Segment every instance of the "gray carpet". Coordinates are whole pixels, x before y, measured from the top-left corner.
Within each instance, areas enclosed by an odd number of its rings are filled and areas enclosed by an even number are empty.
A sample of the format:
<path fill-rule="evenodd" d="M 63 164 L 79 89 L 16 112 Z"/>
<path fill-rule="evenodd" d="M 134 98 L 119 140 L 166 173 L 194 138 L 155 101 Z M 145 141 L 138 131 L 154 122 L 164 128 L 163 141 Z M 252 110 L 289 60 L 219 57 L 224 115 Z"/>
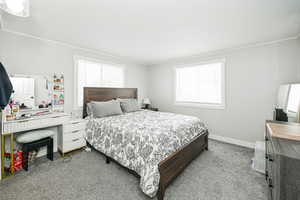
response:
<path fill-rule="evenodd" d="M 114 163 L 107 165 L 103 156 L 98 153 L 94 152 L 80 152 L 73 155 L 71 159 L 64 159 L 57 157 L 54 162 L 46 160 L 38 161 L 31 167 L 29 172 L 20 172 L 14 177 L 3 180 L 0 184 L 0 200 L 94 200 L 132 200 L 136 199 L 147 200 L 151 200 L 141 192 L 139 188 L 139 180 L 134 176 L 121 167 Z M 253 155 L 253 151 L 248 149 L 231 145 L 209 140 L 209 151 L 204 152 L 195 160 L 188 167 L 167 189 L 165 199 L 170 200 L 267 200 L 267 187 L 264 180 L 264 176 L 253 171 L 250 166 L 250 161 Z"/>

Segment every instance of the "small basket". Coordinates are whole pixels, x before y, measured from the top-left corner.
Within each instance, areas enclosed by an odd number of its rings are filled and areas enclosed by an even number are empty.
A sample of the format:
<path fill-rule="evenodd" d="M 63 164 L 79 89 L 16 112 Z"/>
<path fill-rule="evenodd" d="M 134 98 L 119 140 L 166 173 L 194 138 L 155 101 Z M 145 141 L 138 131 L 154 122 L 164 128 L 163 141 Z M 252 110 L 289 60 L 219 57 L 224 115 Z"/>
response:
<path fill-rule="evenodd" d="M 13 165 L 14 171 L 18 171 L 22 169 L 23 169 L 22 163 L 23 161 L 23 152 L 17 152 L 15 153 L 14 154 L 14 158 L 13 163 L 14 163 Z M 4 153 L 5 160 L 11 160 L 11 154 L 9 153 Z M 11 163 L 10 166 L 6 165 L 5 164 L 5 169 L 6 171 L 10 171 L 11 169 Z"/>

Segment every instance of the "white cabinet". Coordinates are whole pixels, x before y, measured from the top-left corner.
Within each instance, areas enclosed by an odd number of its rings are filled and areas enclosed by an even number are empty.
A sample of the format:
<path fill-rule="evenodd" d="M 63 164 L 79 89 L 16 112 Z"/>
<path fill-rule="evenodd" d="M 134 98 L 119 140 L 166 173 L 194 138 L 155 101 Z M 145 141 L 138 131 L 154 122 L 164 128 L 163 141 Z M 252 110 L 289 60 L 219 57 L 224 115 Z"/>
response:
<path fill-rule="evenodd" d="M 69 122 L 62 124 L 64 125 L 59 128 L 61 128 L 60 133 L 58 139 L 58 148 L 62 154 L 64 154 L 71 151 L 82 148 L 82 147 L 86 146 L 85 135 L 86 121 L 82 119 L 77 119 L 75 120 L 70 120 Z"/>

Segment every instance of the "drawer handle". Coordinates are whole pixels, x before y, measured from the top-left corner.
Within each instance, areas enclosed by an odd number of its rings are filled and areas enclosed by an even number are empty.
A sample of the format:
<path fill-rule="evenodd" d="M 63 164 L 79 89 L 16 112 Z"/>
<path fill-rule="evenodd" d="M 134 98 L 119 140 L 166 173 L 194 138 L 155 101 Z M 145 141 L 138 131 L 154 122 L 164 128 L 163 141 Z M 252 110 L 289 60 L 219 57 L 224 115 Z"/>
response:
<path fill-rule="evenodd" d="M 74 142 L 79 140 L 79 138 L 75 139 L 71 140 Z"/>
<path fill-rule="evenodd" d="M 270 156 L 268 160 L 271 162 L 273 162 L 275 160 L 272 158 Z"/>
<path fill-rule="evenodd" d="M 269 141 L 269 139 L 266 135 L 265 137 L 265 141 Z"/>
<path fill-rule="evenodd" d="M 269 179 L 269 188 L 273 188 L 272 179 Z"/>
<path fill-rule="evenodd" d="M 22 121 L 18 121 L 18 123 L 25 123 L 31 121 L 29 120 L 26 120 Z"/>
<path fill-rule="evenodd" d="M 76 133 L 80 131 L 78 130 L 74 130 L 76 131 L 72 131 L 72 133 Z"/>
<path fill-rule="evenodd" d="M 79 124 L 81 122 L 74 122 L 71 124 Z"/>

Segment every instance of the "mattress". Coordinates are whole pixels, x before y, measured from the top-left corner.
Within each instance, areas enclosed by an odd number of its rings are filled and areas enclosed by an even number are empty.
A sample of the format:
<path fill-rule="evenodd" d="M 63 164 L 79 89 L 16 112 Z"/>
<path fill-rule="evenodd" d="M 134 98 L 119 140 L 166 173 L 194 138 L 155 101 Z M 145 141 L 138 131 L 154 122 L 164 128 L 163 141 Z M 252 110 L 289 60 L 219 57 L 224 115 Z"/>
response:
<path fill-rule="evenodd" d="M 134 171 L 141 176 L 140 185 L 142 191 L 147 195 L 151 197 L 155 196 L 158 190 L 159 186 L 160 175 L 158 167 L 159 163 L 176 151 L 196 138 L 207 131 L 207 129 L 200 119 L 195 117 L 163 112 L 157 112 L 146 110 L 139 111 L 101 118 L 96 118 L 88 117 L 86 139 L 94 148 L 117 161 L 120 164 Z"/>

